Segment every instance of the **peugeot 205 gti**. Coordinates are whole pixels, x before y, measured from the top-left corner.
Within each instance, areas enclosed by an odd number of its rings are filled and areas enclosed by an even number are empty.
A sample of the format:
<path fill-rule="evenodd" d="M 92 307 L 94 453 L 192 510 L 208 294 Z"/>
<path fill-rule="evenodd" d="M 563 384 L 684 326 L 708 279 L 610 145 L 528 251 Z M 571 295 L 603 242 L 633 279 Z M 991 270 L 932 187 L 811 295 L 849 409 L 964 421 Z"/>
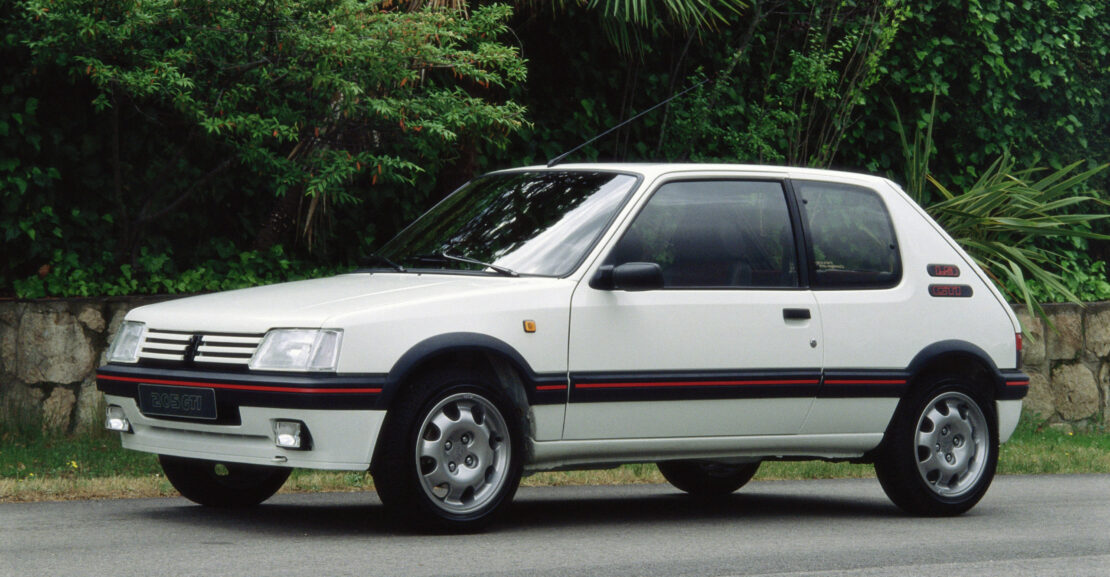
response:
<path fill-rule="evenodd" d="M 509 169 L 479 177 L 442 201 L 380 249 L 369 268 L 334 277 L 198 296 L 137 308 L 127 315 L 96 378 L 107 402 L 107 428 L 121 432 L 123 447 L 157 454 L 168 479 L 184 496 L 200 504 L 227 507 L 259 504 L 278 490 L 294 467 L 371 472 L 382 501 L 391 514 L 425 527 L 469 529 L 486 523 L 509 504 L 524 473 L 655 461 L 664 477 L 680 490 L 700 496 L 729 494 L 748 482 L 763 460 L 816 459 L 874 463 L 881 486 L 896 505 L 915 515 L 961 514 L 982 499 L 994 476 L 999 448 L 1015 428 L 1029 380 L 1020 370 L 1020 324 L 1000 293 L 960 247 L 892 182 L 872 176 L 806 169 L 724 165 L 594 165 Z"/>

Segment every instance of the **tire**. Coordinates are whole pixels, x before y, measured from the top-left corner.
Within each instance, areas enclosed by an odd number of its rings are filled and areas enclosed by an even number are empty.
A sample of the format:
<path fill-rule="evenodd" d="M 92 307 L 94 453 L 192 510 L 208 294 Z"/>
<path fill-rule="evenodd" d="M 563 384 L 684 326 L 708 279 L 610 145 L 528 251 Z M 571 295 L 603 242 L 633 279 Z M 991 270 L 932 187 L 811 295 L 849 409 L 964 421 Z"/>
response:
<path fill-rule="evenodd" d="M 664 461 L 657 464 L 660 471 L 666 480 L 680 490 L 697 497 L 709 497 L 726 495 L 734 492 L 746 484 L 758 471 L 761 462 L 732 464 L 710 461 L 688 460 L 686 461 Z"/>
<path fill-rule="evenodd" d="M 497 387 L 485 385 L 489 378 L 466 371 L 450 369 L 432 372 L 412 383 L 412 388 L 392 408 L 379 443 L 379 451 L 372 471 L 380 498 L 391 517 L 418 529 L 457 532 L 473 531 L 483 528 L 508 506 L 520 483 L 523 463 L 522 424 L 513 404 Z"/>
<path fill-rule="evenodd" d="M 160 464 L 168 480 L 185 498 L 201 505 L 224 508 L 235 508 L 256 506 L 266 500 L 279 490 L 293 470 L 288 468 L 226 463 L 159 455 Z"/>
<path fill-rule="evenodd" d="M 966 512 L 981 500 L 993 480 L 997 463 L 999 442 L 993 403 L 978 389 L 963 379 L 954 377 L 940 377 L 931 380 L 905 400 L 894 417 L 875 465 L 878 478 L 886 494 L 899 507 L 910 514 L 935 517 L 956 515 Z"/>

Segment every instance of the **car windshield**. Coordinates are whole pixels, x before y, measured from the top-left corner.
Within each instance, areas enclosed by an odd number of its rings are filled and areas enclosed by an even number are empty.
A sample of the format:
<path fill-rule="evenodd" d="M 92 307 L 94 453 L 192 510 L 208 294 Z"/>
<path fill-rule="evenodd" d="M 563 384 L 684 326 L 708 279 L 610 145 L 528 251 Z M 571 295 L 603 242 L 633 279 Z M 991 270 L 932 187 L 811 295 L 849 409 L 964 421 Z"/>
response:
<path fill-rule="evenodd" d="M 573 271 L 582 261 L 634 189 L 638 179 L 628 174 L 571 171 L 545 172 L 497 173 L 476 179 L 435 206 L 385 245 L 376 255 L 405 267 L 420 269 L 434 268 L 548 276 L 563 276 Z"/>

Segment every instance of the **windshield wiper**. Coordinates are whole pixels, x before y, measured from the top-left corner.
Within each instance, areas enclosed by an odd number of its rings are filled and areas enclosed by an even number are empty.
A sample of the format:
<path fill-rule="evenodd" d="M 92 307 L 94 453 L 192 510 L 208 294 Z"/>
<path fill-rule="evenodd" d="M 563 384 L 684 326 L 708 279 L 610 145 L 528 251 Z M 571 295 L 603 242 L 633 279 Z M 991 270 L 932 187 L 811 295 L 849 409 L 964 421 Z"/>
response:
<path fill-rule="evenodd" d="M 503 276 L 515 277 L 519 277 L 519 273 L 509 268 L 465 257 L 450 254 L 445 251 L 438 252 L 414 257 L 419 261 L 423 261 L 436 260 L 441 261 L 445 260 L 458 262 L 486 267 Z"/>
<path fill-rule="evenodd" d="M 504 276 L 517 277 L 520 275 L 511 269 L 501 266 L 484 262 L 466 257 L 453 255 L 449 254 L 442 250 L 439 254 L 443 257 L 449 260 L 486 267 Z"/>
<path fill-rule="evenodd" d="M 395 271 L 403 273 L 408 271 L 404 267 L 385 257 L 375 253 L 368 256 L 360 260 L 360 265 L 366 267 L 377 265 L 384 265 L 395 270 Z"/>

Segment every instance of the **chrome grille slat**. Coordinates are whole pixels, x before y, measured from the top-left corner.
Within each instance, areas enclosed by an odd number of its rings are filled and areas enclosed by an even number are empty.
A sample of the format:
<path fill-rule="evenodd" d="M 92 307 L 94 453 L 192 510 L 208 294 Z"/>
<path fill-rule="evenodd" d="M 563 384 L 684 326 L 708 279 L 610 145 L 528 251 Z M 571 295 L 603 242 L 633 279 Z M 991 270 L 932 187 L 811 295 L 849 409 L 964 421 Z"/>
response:
<path fill-rule="evenodd" d="M 148 330 L 146 336 L 147 340 L 155 340 L 170 341 L 187 342 L 192 338 L 192 334 L 188 333 L 181 333 L 161 331 L 152 330 Z"/>
<path fill-rule="evenodd" d="M 141 358 L 150 359 L 166 360 L 177 361 L 183 361 L 185 357 L 181 354 L 167 354 L 148 352 L 144 351 Z"/>
<path fill-rule="evenodd" d="M 229 345 L 249 345 L 255 347 L 261 342 L 263 336 L 248 336 L 226 335 L 204 335 L 204 343 L 217 343 Z"/>
<path fill-rule="evenodd" d="M 157 350 L 180 351 L 184 351 L 187 345 L 178 343 L 167 343 L 149 342 L 149 341 L 144 344 L 143 348 L 146 350 Z"/>
<path fill-rule="evenodd" d="M 200 363 L 236 366 L 246 366 L 265 335 L 239 334 L 213 334 L 147 329 L 141 349 L 140 359 L 177 362 L 185 364 L 186 356 L 196 334 L 200 336 L 192 361 Z"/>
<path fill-rule="evenodd" d="M 248 355 L 252 354 L 256 347 L 229 347 L 205 345 L 201 345 L 198 349 L 198 356 L 206 356 L 210 354 L 217 355 Z"/>

